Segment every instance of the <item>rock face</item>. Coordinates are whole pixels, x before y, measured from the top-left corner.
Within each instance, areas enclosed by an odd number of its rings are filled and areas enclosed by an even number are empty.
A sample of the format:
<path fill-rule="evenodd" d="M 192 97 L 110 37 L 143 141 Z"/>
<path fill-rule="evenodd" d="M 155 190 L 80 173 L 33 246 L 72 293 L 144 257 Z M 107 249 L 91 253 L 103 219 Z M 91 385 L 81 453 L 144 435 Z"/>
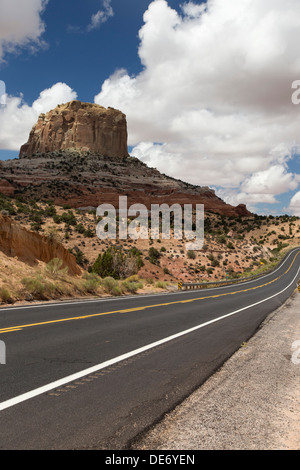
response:
<path fill-rule="evenodd" d="M 19 159 L 3 161 L 0 170 L 0 192 L 10 196 L 20 196 L 24 198 L 42 201 L 52 200 L 59 205 L 68 204 L 74 208 L 94 207 L 107 202 L 118 208 L 119 196 L 127 195 L 129 204 L 139 203 L 146 205 L 148 209 L 154 204 L 204 204 L 205 210 L 236 217 L 251 215 L 243 204 L 235 208 L 221 200 L 211 188 L 192 185 L 160 173 L 156 168 L 150 168 L 140 160 L 127 154 L 127 125 L 125 115 L 119 111 L 93 104 L 74 101 L 59 106 L 45 115 L 41 115 L 32 130 L 27 143 L 21 147 Z"/>
<path fill-rule="evenodd" d="M 73 101 L 66 104 L 60 105 L 48 113 L 40 115 L 37 123 L 33 128 L 30 134 L 28 142 L 21 147 L 20 152 L 20 158 L 32 157 L 36 154 L 52 152 L 63 150 L 74 150 L 112 157 L 123 157 L 128 156 L 127 139 L 127 127 L 126 116 L 121 112 L 112 108 L 107 109 L 96 104 L 87 103 L 83 103 L 79 101 Z"/>
<path fill-rule="evenodd" d="M 49 240 L 47 237 L 39 235 L 38 233 L 29 231 L 13 221 L 10 217 L 6 216 L 0 215 L 0 250 L 8 256 L 16 257 L 23 261 L 31 264 L 35 264 L 37 260 L 47 263 L 54 258 L 60 258 L 63 262 L 63 267 L 68 267 L 69 275 L 81 275 L 81 270 L 77 264 L 74 256 L 61 244 L 54 240 Z"/>

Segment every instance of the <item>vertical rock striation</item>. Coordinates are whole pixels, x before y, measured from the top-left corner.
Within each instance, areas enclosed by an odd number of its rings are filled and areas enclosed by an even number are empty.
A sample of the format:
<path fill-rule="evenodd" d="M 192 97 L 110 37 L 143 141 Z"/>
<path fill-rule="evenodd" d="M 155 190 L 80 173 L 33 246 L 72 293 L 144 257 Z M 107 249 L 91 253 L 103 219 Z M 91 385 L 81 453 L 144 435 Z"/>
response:
<path fill-rule="evenodd" d="M 21 147 L 20 152 L 20 158 L 30 157 L 38 154 L 52 152 L 62 150 L 72 150 L 89 152 L 110 157 L 123 157 L 128 156 L 127 139 L 127 127 L 126 116 L 120 111 L 110 108 L 105 108 L 97 104 L 85 103 L 78 101 L 73 101 L 66 104 L 60 105 L 46 114 L 41 114 L 36 124 L 31 130 L 28 142 Z"/>

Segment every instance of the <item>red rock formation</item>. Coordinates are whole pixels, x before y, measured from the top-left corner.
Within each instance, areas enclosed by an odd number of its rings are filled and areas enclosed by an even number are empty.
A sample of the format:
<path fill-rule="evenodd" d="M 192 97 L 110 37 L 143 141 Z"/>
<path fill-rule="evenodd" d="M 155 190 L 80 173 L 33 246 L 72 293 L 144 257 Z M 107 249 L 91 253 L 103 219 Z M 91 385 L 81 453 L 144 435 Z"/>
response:
<path fill-rule="evenodd" d="M 8 182 L 8 181 L 4 179 L 0 179 L 0 193 L 1 193 L 7 196 L 13 196 L 15 191 L 15 189 L 13 185 Z"/>
<path fill-rule="evenodd" d="M 69 275 L 80 275 L 81 271 L 74 256 L 58 242 L 54 240 L 50 240 L 46 237 L 34 232 L 29 231 L 13 221 L 10 217 L 6 216 L 0 215 L 0 250 L 4 252 L 7 256 L 17 257 L 22 261 L 33 264 L 38 260 L 47 263 L 57 257 L 63 261 L 63 267 L 68 267 Z"/>
<path fill-rule="evenodd" d="M 36 125 L 33 128 L 30 134 L 28 142 L 21 147 L 20 154 L 20 158 L 29 157 L 38 153 L 45 153 L 68 149 L 72 149 L 82 151 L 89 151 L 94 154 L 105 155 L 111 157 L 123 157 L 128 155 L 127 142 L 127 125 L 125 115 L 119 111 L 112 108 L 107 109 L 96 104 L 84 103 L 77 101 L 73 101 L 66 104 L 57 106 L 55 109 L 46 114 L 41 114 Z"/>
<path fill-rule="evenodd" d="M 59 106 L 45 115 L 41 115 L 30 133 L 28 143 L 22 146 L 19 160 L 4 161 L 0 170 L 0 192 L 9 195 L 20 195 L 25 198 L 43 201 L 51 199 L 58 205 L 70 204 L 74 208 L 97 206 L 103 203 L 109 203 L 118 208 L 119 196 L 128 195 L 128 204 L 141 203 L 150 208 L 152 204 L 204 204 L 206 210 L 229 216 L 251 216 L 244 205 L 234 207 L 221 200 L 211 188 L 192 185 L 161 174 L 156 168 L 150 168 L 139 159 L 129 156 L 127 150 L 127 127 L 125 115 L 119 111 L 93 104 L 73 101 Z"/>

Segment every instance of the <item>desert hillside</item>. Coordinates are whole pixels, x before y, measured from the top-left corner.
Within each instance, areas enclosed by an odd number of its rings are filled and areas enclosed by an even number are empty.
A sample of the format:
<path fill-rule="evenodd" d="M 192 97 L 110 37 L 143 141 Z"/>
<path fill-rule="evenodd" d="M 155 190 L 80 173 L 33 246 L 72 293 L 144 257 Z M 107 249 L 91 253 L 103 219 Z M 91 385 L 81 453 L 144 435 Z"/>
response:
<path fill-rule="evenodd" d="M 34 236 L 38 235 L 52 243 L 54 240 L 73 256 L 82 273 L 72 277 L 64 271 L 63 267 L 51 266 L 50 259 L 39 260 L 35 263 L 24 258 L 25 249 L 20 253 L 9 253 L 0 236 L 0 260 L 1 264 L 0 285 L 3 303 L 8 297 L 10 301 L 59 298 L 66 298 L 74 296 L 121 294 L 150 291 L 176 287 L 179 280 L 190 282 L 207 282 L 249 275 L 272 267 L 289 248 L 300 244 L 300 218 L 287 216 L 275 217 L 253 216 L 246 218 L 227 217 L 213 212 L 205 212 L 205 241 L 202 251 L 186 251 L 185 240 L 98 240 L 96 233 L 97 218 L 95 210 L 85 210 L 73 209 L 69 206 L 55 206 L 53 202 L 39 203 L 33 200 L 16 199 L 0 195 L 0 208 L 5 220 L 9 220 Z M 104 257 L 112 250 L 118 257 L 120 269 L 113 272 L 103 271 Z M 30 283 L 26 278 L 34 279 L 45 285 L 34 291 L 34 280 L 29 296 L 27 291 Z M 103 286 L 103 278 L 110 278 L 111 286 Z"/>

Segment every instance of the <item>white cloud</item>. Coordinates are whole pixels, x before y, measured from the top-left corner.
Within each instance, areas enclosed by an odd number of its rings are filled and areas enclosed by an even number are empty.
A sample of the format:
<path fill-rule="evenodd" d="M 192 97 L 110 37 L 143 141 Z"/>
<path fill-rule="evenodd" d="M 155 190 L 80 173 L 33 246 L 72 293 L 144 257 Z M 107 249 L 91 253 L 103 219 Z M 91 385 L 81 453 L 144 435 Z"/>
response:
<path fill-rule="evenodd" d="M 22 144 L 27 142 L 30 130 L 37 120 L 39 115 L 47 112 L 54 108 L 58 105 L 76 99 L 77 95 L 70 87 L 63 83 L 57 83 L 50 88 L 41 92 L 38 99 L 30 106 L 25 103 L 21 97 L 17 97 L 7 96 L 6 101 L 6 106 L 0 109 L 0 148 L 10 150 L 19 150 Z"/>
<path fill-rule="evenodd" d="M 300 217 L 300 191 L 293 196 L 290 202 L 289 209 L 288 209 L 291 214 L 295 215 Z"/>
<path fill-rule="evenodd" d="M 291 190 L 297 189 L 298 183 L 292 173 L 288 173 L 283 165 L 272 165 L 266 170 L 255 173 L 245 180 L 242 185 L 241 189 L 246 193 L 259 195 L 259 196 L 267 194 L 282 194 Z"/>
<path fill-rule="evenodd" d="M 14 51 L 19 48 L 24 47 L 29 47 L 34 48 L 42 45 L 41 36 L 45 30 L 45 26 L 40 16 L 49 0 L 1 0 L 0 11 L 0 63 L 3 59 L 5 53 Z"/>
<path fill-rule="evenodd" d="M 276 195 L 295 187 L 296 180 L 286 167 L 293 157 L 292 150 L 299 146 L 299 127 L 300 107 L 292 104 L 292 84 L 300 75 L 300 62 L 298 50 L 300 39 L 300 0 L 208 0 L 205 6 L 190 2 L 183 5 L 181 14 L 172 9 L 165 0 L 154 0 L 144 15 L 144 24 L 139 32 L 140 44 L 138 54 L 144 69 L 138 75 L 132 77 L 124 70 L 120 70 L 105 81 L 100 92 L 95 98 L 95 103 L 120 109 L 127 115 L 130 145 L 134 147 L 132 153 L 163 172 L 198 185 L 220 186 L 239 195 L 240 202 L 248 203 L 248 196 L 252 193 L 252 200 L 259 199 L 255 194 L 264 194 L 263 199 L 267 202 L 276 202 Z M 268 184 L 265 192 L 261 193 L 265 177 L 274 178 L 274 184 Z"/>
<path fill-rule="evenodd" d="M 91 21 L 87 29 L 90 31 L 97 28 L 102 24 L 106 22 L 108 19 L 114 15 L 114 13 L 113 9 L 111 5 L 111 0 L 103 0 L 102 5 L 102 9 L 98 10 L 97 13 L 93 14 L 91 18 Z"/>

